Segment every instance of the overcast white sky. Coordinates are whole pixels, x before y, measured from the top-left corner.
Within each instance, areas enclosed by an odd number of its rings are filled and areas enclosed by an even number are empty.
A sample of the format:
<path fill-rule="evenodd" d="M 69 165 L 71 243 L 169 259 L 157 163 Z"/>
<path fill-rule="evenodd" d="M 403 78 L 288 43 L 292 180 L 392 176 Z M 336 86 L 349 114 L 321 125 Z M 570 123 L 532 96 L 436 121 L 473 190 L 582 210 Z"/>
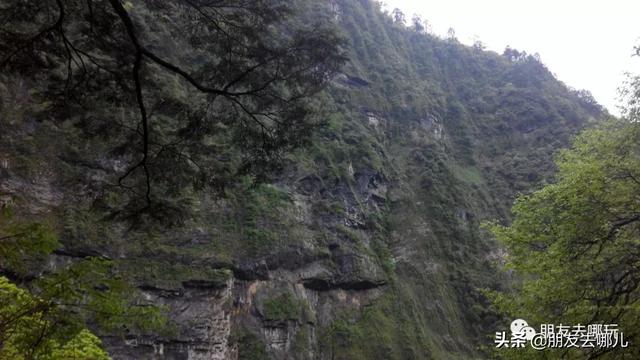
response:
<path fill-rule="evenodd" d="M 387 9 L 400 8 L 409 20 L 415 12 L 431 23 L 435 34 L 444 35 L 449 27 L 455 28 L 457 39 L 464 43 L 471 44 L 476 36 L 491 50 L 501 53 L 507 45 L 533 54 L 538 51 L 542 60 L 559 79 L 572 87 L 591 91 L 596 99 L 613 113 L 618 114 L 617 89 L 625 79 L 623 72 L 640 73 L 640 57 L 631 57 L 634 45 L 640 45 L 640 0 L 438 0 L 384 0 Z"/>

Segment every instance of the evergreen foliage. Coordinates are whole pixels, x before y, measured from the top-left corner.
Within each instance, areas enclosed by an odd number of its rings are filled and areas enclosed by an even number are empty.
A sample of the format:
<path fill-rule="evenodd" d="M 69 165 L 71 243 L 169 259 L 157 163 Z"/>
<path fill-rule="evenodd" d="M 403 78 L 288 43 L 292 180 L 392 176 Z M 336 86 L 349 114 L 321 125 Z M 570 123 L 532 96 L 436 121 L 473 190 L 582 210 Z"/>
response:
<path fill-rule="evenodd" d="M 14 35 L 0 38 L 0 137 L 0 188 L 14 200 L 21 220 L 46 213 L 47 221 L 6 223 L 6 249 L 0 248 L 0 269 L 29 299 L 65 302 L 44 316 L 47 324 L 62 315 L 74 324 L 53 335 L 58 353 L 98 352 L 99 346 L 85 329 L 87 325 L 99 335 L 147 325 L 121 322 L 123 314 L 135 320 L 139 314 L 159 326 L 158 309 L 130 305 L 146 305 L 133 290 L 137 286 L 167 295 L 190 293 L 185 284 L 206 286 L 213 293 L 236 281 L 257 294 L 251 300 L 217 304 L 233 313 L 231 342 L 242 359 L 269 359 L 273 352 L 260 326 L 287 326 L 294 358 L 305 358 L 310 353 L 326 359 L 466 359 L 486 356 L 478 346 L 503 323 L 480 288 L 503 289 L 510 279 L 496 269 L 496 243 L 478 229 L 483 219 L 509 220 L 513 197 L 554 179 L 553 153 L 604 112 L 588 93 L 571 89 L 557 80 L 537 56 L 511 49 L 503 55 L 482 50 L 481 43 L 471 47 L 431 34 L 427 23 L 416 17 L 409 26 L 402 12 L 384 13 L 376 1 L 233 1 L 238 7 L 225 8 L 231 1 L 46 1 L 10 1 L 1 9 Z M 52 270 L 43 265 L 52 251 L 77 257 L 73 264 Z M 315 291 L 301 280 L 310 264 L 321 271 L 314 280 L 327 288 Z"/>
<path fill-rule="evenodd" d="M 191 192 L 196 189 L 219 191 L 243 173 L 262 178 L 279 163 L 282 154 L 305 143 L 318 121 L 315 112 L 318 103 L 311 97 L 322 89 L 344 61 L 340 45 L 342 41 L 326 17 L 309 15 L 318 6 L 308 1 L 257 1 L 234 3 L 223 1 L 124 2 L 113 0 L 103 2 L 48 0 L 44 1 L 6 1 L 0 10 L 2 31 L 7 35 L 0 38 L 0 68 L 4 69 L 0 82 L 8 85 L 17 80 L 29 89 L 29 105 L 21 115 L 65 127 L 64 135 L 72 145 L 63 156 L 67 162 L 91 164 L 107 172 L 94 190 L 103 194 L 93 194 L 99 205 L 124 216 L 146 213 L 160 218 L 188 211 Z"/>
<path fill-rule="evenodd" d="M 101 342 L 85 327 L 90 323 L 99 327 L 102 331 L 119 332 L 128 328 L 145 331 L 162 329 L 165 320 L 159 308 L 143 302 L 136 297 L 136 291 L 123 279 L 114 273 L 111 261 L 94 257 L 89 257 L 50 269 L 46 267 L 47 257 L 60 245 L 54 232 L 48 226 L 38 223 L 21 223 L 4 214 L 0 220 L 0 271 L 0 308 L 0 358 L 23 359 L 65 359 L 76 358 L 100 360 L 109 358 L 101 347 Z"/>
<path fill-rule="evenodd" d="M 557 181 L 529 195 L 519 197 L 513 208 L 514 220 L 510 226 L 495 225 L 490 229 L 507 251 L 507 266 L 521 277 L 512 292 L 493 294 L 494 302 L 501 311 L 513 318 L 526 318 L 535 329 L 540 324 L 617 324 L 627 341 L 633 342 L 638 336 L 637 330 L 640 319 L 639 296 L 640 272 L 639 268 L 640 228 L 640 127 L 637 117 L 610 122 L 584 132 L 574 140 L 572 148 L 559 152 Z M 529 352 L 528 358 L 547 358 L 561 354 L 567 358 L 598 358 L 609 359 L 634 358 L 638 356 L 638 347 L 632 345 L 627 348 L 561 349 Z M 525 358 L 522 351 L 497 351 L 506 358 Z"/>

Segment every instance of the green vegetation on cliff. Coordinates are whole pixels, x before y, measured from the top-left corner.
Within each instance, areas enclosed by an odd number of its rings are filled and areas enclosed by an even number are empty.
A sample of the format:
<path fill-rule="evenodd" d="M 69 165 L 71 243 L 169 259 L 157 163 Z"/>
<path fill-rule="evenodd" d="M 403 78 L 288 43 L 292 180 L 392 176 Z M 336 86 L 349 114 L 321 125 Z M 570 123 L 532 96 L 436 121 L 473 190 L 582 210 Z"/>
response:
<path fill-rule="evenodd" d="M 513 198 L 553 179 L 553 153 L 604 113 L 588 94 L 567 88 L 535 57 L 511 50 L 498 54 L 425 33 L 418 27 L 408 27 L 381 11 L 377 2 L 365 0 L 307 1 L 259 1 L 225 15 L 211 2 L 205 12 L 191 13 L 194 2 L 120 2 L 115 0 L 96 4 L 94 18 L 109 37 L 103 42 L 93 42 L 84 1 L 71 1 L 63 26 L 51 29 L 54 40 L 44 37 L 5 65 L 10 71 L 0 74 L 0 132 L 0 197 L 16 204 L 18 217 L 49 219 L 61 242 L 52 248 L 71 257 L 88 255 L 112 258 L 113 271 L 144 291 L 150 302 L 164 305 L 175 334 L 130 332 L 128 339 L 101 333 L 109 351 L 126 360 L 162 353 L 178 358 L 196 350 L 221 357 L 237 353 L 241 359 L 478 359 L 502 320 L 490 307 L 482 289 L 500 290 L 510 281 L 494 263 L 502 257 L 496 243 L 478 227 L 483 220 L 509 220 Z M 256 90 L 261 96 L 224 94 L 211 94 L 149 54 L 155 54 L 183 67 L 209 87 L 243 92 Z M 61 8 L 56 0 L 33 10 L 41 23 Z M 66 77 L 78 102 L 61 103 Z M 148 131 L 135 81 L 142 81 Z M 133 22 L 136 37 L 145 48 L 135 47 L 126 18 Z M 24 31 L 34 29 L 23 16 L 15 18 Z M 82 59 L 93 77 L 82 78 Z M 65 33 L 71 43 L 71 55 L 65 51 Z M 0 51 L 16 48 L 14 43 L 1 44 Z M 114 70 L 122 82 L 103 79 L 111 77 Z M 144 62 L 136 71 L 137 54 Z"/>
<path fill-rule="evenodd" d="M 444 40 L 406 27 L 380 11 L 375 3 L 366 1 L 339 1 L 337 16 L 351 44 L 348 63 L 343 71 L 345 75 L 331 91 L 338 112 L 345 115 L 332 119 L 331 130 L 321 134 L 323 154 L 345 154 L 331 159 L 331 168 L 352 169 L 352 173 L 377 171 L 390 183 L 387 195 L 388 218 L 385 239 L 394 263 L 394 271 L 384 295 L 363 310 L 338 313 L 335 321 L 323 332 L 325 358 L 345 359 L 474 358 L 482 356 L 481 348 L 492 345 L 491 337 L 502 323 L 499 315 L 490 310 L 490 303 L 480 288 L 500 289 L 511 280 L 494 265 L 501 255 L 495 243 L 478 229 L 483 220 L 511 218 L 509 209 L 515 195 L 554 179 L 553 153 L 570 142 L 571 136 L 603 114 L 602 110 L 587 94 L 569 89 L 555 78 L 536 57 L 502 55 L 466 46 L 453 39 Z M 351 181 L 347 170 L 344 181 Z"/>

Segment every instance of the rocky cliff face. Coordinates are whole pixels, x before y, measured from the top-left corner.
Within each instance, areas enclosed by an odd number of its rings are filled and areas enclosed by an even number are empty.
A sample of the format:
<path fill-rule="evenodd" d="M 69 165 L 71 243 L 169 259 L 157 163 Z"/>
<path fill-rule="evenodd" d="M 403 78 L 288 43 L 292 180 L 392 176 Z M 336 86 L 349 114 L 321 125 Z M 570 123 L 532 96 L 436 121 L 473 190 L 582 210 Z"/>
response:
<path fill-rule="evenodd" d="M 551 154 L 601 111 L 561 84 L 535 59 L 514 60 L 403 28 L 366 0 L 338 0 L 330 4 L 351 45 L 350 61 L 325 94 L 327 126 L 318 132 L 311 146 L 286 158 L 284 170 L 267 183 L 254 188 L 241 183 L 223 198 L 199 194 L 194 215 L 179 226 L 142 232 L 115 221 L 105 222 L 91 215 L 87 200 L 95 194 L 90 182 L 119 167 L 117 161 L 104 158 L 89 163 L 65 156 L 65 147 L 52 140 L 63 130 L 27 119 L 6 129 L 13 139 L 2 143 L 0 190 L 3 203 L 22 198 L 24 213 L 48 216 L 62 229 L 65 248 L 58 251 L 58 261 L 88 254 L 100 254 L 118 261 L 121 270 L 132 276 L 149 302 L 166 307 L 172 325 L 163 334 L 101 334 L 114 359 L 382 359 L 477 358 L 496 321 L 479 289 L 501 286 L 502 277 L 495 269 L 501 251 L 478 229 L 481 220 L 508 219 L 508 208 L 516 193 L 526 191 L 552 176 Z M 81 168 L 86 183 L 69 185 L 70 168 Z M 24 149 L 27 141 L 39 151 Z M 20 100 L 16 95 L 14 108 L 19 110 Z"/>

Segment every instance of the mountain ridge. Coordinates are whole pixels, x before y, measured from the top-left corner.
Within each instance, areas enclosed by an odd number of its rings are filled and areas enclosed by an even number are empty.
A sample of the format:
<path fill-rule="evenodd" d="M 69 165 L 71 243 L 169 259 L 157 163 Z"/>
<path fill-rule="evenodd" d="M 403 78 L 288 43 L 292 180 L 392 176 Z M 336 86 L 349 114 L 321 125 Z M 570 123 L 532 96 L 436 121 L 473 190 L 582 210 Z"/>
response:
<path fill-rule="evenodd" d="M 174 359 L 436 359 L 481 357 L 500 318 L 490 310 L 482 288 L 501 288 L 511 280 L 495 266 L 502 256 L 499 248 L 478 226 L 485 220 L 509 221 L 513 198 L 553 179 L 553 151 L 568 145 L 571 136 L 606 114 L 592 99 L 563 85 L 533 56 L 514 58 L 463 45 L 454 39 L 441 39 L 408 28 L 381 11 L 376 2 L 365 0 L 334 0 L 321 4 L 339 25 L 348 43 L 348 62 L 320 97 L 326 122 L 312 137 L 310 145 L 285 156 L 282 170 L 264 183 L 255 185 L 246 177 L 229 187 L 223 197 L 193 192 L 193 214 L 174 227 L 153 226 L 143 231 L 127 227 L 125 221 L 100 219 L 66 181 L 64 172 L 81 168 L 88 178 L 100 178 L 105 164 L 116 166 L 117 161 L 104 157 L 95 163 L 64 157 L 68 146 L 55 141 L 56 135 L 68 135 L 68 129 L 45 123 L 27 121 L 8 130 L 18 140 L 2 144 L 8 161 L 0 173 L 2 194 L 23 200 L 25 212 L 49 219 L 62 231 L 63 248 L 50 261 L 54 268 L 73 258 L 95 253 L 117 260 L 119 270 L 131 277 L 148 301 L 167 309 L 172 330 L 165 334 L 99 334 L 114 359 L 168 358 Z"/>

